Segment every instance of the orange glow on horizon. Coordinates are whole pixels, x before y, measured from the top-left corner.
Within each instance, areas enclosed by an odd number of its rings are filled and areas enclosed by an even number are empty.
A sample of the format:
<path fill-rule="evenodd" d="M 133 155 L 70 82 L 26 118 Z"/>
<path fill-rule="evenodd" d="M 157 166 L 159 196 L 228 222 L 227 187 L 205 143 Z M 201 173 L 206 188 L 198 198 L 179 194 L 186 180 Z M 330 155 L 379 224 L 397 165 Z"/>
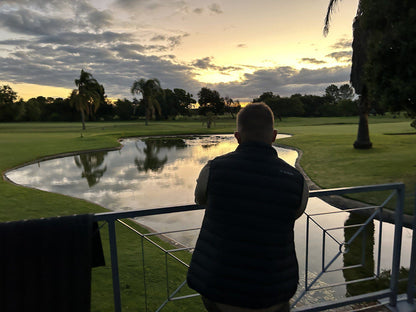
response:
<path fill-rule="evenodd" d="M 31 98 L 35 98 L 41 96 L 45 97 L 62 98 L 67 98 L 70 94 L 73 89 L 69 89 L 60 87 L 54 87 L 50 86 L 33 84 L 23 83 L 10 83 L 6 81 L 0 81 L 1 86 L 5 85 L 9 85 L 13 90 L 13 91 L 17 93 L 18 98 L 21 98 L 26 101 Z"/>

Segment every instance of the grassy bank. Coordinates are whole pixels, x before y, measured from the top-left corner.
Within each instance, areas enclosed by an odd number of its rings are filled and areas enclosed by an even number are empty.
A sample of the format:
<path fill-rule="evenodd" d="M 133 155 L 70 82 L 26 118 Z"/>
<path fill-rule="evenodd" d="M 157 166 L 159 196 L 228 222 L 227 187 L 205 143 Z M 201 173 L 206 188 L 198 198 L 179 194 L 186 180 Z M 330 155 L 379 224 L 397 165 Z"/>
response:
<path fill-rule="evenodd" d="M 295 134 L 292 138 L 280 140 L 281 143 L 298 147 L 304 152 L 300 161 L 301 165 L 311 179 L 322 188 L 329 188 L 402 182 L 406 184 L 406 201 L 405 212 L 413 215 L 414 203 L 414 195 L 416 184 L 416 136 L 413 129 L 409 125 L 408 119 L 398 119 L 378 117 L 371 117 L 370 122 L 370 138 L 373 144 L 373 148 L 369 150 L 357 150 L 353 148 L 353 143 L 356 139 L 357 125 L 349 123 L 356 120 L 348 118 L 322 120 L 319 118 L 315 120 L 316 125 L 291 125 L 282 123 L 282 130 Z M 385 193 L 373 193 L 371 194 L 358 194 L 351 197 L 368 202 L 380 204 L 385 198 Z M 302 122 L 299 119 L 296 123 Z"/>
<path fill-rule="evenodd" d="M 357 118 L 288 118 L 278 123 L 279 132 L 294 134 L 291 138 L 279 140 L 280 143 L 297 147 L 303 151 L 301 165 L 314 182 L 324 188 L 396 182 L 405 182 L 409 196 L 414 191 L 416 184 L 416 135 L 412 134 L 408 119 L 377 117 L 370 117 L 370 133 L 374 148 L 370 150 L 355 150 L 352 145 L 356 138 L 357 126 Z M 123 137 L 157 135 L 218 133 L 230 133 L 235 130 L 234 120 L 219 119 L 214 127 L 208 131 L 199 121 L 152 122 L 147 127 L 142 123 L 133 122 L 101 123 L 88 123 L 86 131 L 81 132 L 79 123 L 20 123 L 0 124 L 0 172 L 46 156 L 76 151 L 119 146 L 118 139 Z M 14 220 L 104 211 L 103 208 L 89 202 L 60 195 L 17 186 L 2 180 L 0 180 L 0 221 Z M 140 240 L 133 233 L 118 227 L 120 269 L 123 307 L 125 311 L 136 310 L 143 307 L 142 295 L 144 291 L 142 276 L 142 264 Z M 106 246 L 107 267 L 93 269 L 93 311 L 111 311 L 112 294 L 108 250 Z M 164 275 L 159 268 L 164 267 L 165 259 L 164 254 L 146 245 L 145 261 L 149 287 L 148 291 L 161 301 L 166 289 Z M 182 281 L 186 273 L 184 268 L 172 262 L 169 267 L 171 283 L 176 284 Z M 201 307 L 199 298 L 183 301 L 180 308 L 175 304 L 173 311 L 198 311 Z M 367 201 L 379 202 L 384 196 L 377 194 L 371 198 L 365 197 Z M 407 212 L 411 213 L 413 206 L 408 196 Z M 105 229 L 102 234 L 107 247 L 107 235 Z M 180 255 L 186 260 L 189 254 L 185 253 Z M 157 302 L 149 302 L 153 307 Z"/>

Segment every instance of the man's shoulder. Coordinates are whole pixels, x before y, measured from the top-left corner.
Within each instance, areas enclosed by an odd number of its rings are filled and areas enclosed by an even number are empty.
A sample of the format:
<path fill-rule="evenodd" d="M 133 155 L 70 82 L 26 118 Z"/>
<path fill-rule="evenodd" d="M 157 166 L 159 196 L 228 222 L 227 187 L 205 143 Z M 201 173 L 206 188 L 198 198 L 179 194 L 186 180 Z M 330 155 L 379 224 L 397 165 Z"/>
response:
<path fill-rule="evenodd" d="M 279 163 L 278 168 L 279 172 L 283 174 L 284 175 L 296 177 L 304 179 L 303 178 L 303 176 L 301 172 L 297 169 L 282 159 L 278 157 L 276 161 Z"/>
<path fill-rule="evenodd" d="M 237 154 L 235 153 L 237 152 L 233 151 L 222 155 L 220 155 L 211 160 L 211 164 L 213 162 L 217 162 L 222 160 L 226 160 L 232 158 Z"/>

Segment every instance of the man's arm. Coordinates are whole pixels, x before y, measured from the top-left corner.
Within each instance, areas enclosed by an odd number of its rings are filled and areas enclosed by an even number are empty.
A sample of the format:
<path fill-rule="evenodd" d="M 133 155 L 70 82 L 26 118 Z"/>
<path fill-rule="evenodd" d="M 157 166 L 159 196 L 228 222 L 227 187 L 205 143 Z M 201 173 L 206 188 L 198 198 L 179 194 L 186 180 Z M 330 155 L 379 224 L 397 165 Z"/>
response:
<path fill-rule="evenodd" d="M 296 219 L 300 217 L 303 213 L 304 212 L 308 201 L 309 195 L 309 189 L 306 180 L 304 179 L 303 185 L 303 189 L 301 203 L 297 211 L 296 212 Z"/>
<path fill-rule="evenodd" d="M 210 162 L 212 161 L 209 161 L 201 170 L 198 178 L 195 190 L 195 203 L 199 205 L 205 205 L 207 201 L 207 189 L 209 174 Z"/>

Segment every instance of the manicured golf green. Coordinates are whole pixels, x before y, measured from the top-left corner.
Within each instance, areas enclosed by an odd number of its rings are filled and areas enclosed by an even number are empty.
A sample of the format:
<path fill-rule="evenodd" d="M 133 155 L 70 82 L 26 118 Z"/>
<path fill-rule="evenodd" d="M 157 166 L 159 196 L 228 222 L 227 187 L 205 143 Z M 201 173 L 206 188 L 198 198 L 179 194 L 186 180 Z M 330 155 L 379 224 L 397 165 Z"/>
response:
<path fill-rule="evenodd" d="M 401 182 L 406 183 L 406 213 L 412 213 L 416 179 L 416 136 L 408 118 L 370 117 L 370 136 L 375 148 L 368 150 L 355 150 L 352 145 L 356 138 L 358 117 L 339 118 L 287 118 L 277 124 L 278 132 L 294 134 L 291 138 L 279 140 L 279 143 L 300 148 L 303 152 L 300 164 L 313 181 L 322 188 Z M 119 147 L 118 138 L 137 136 L 216 133 L 233 133 L 235 120 L 229 119 L 218 119 L 212 129 L 206 129 L 202 122 L 193 120 L 183 121 L 151 122 L 146 128 L 143 122 L 107 122 L 87 123 L 87 131 L 81 132 L 81 123 L 0 123 L 0 169 L 3 173 L 9 169 L 43 157 L 83 150 Z M 105 209 L 89 202 L 82 200 L 22 187 L 0 180 L 0 221 L 5 221 L 104 211 Z M 118 237 L 123 311 L 138 310 L 143 307 L 143 293 L 141 240 L 130 231 L 118 227 Z M 148 303 L 153 307 L 159 302 L 163 302 L 166 291 L 165 272 L 165 255 L 151 246 L 146 246 L 145 260 L 148 286 L 147 292 L 154 298 Z M 110 311 L 112 307 L 111 272 L 108 250 L 107 232 L 104 228 L 102 232 L 108 266 L 94 269 L 93 274 L 93 290 L 92 311 Z M 184 267 L 169 261 L 169 277 L 172 284 L 179 284 L 184 278 L 187 271 Z M 196 298 L 180 301 L 180 311 L 198 311 L 201 306 L 200 300 Z M 363 195 L 355 197 L 368 202 L 380 202 L 385 198 L 385 194 Z M 187 252 L 180 255 L 183 259 L 190 258 Z M 178 306 L 176 302 L 171 311 L 178 311 Z M 172 291 L 175 285 L 169 285 Z"/>

